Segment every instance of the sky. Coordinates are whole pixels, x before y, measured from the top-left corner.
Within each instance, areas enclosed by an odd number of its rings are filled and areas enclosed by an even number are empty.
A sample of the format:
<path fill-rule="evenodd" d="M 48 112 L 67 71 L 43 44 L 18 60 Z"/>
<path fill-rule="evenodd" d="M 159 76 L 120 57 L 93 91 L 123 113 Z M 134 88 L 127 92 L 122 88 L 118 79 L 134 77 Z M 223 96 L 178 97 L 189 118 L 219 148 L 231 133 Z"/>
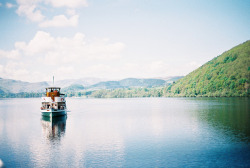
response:
<path fill-rule="evenodd" d="M 168 0 L 61 0 L 0 0 L 0 77 L 31 82 L 51 81 L 54 74 L 56 80 L 92 77 L 111 79 L 121 79 L 130 77 L 139 78 L 154 78 L 186 75 L 208 61 L 237 45 L 250 39 L 250 0 Z"/>

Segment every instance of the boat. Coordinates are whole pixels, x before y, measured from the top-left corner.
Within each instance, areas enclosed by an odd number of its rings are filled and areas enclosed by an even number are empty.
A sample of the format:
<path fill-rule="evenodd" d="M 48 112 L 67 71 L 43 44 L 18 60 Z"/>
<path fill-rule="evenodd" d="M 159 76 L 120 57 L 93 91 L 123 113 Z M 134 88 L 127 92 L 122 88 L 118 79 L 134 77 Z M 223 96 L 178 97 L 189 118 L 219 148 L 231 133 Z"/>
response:
<path fill-rule="evenodd" d="M 50 87 L 46 88 L 46 95 L 43 97 L 41 97 L 42 101 L 41 99 L 42 104 L 41 108 L 41 112 L 43 116 L 53 117 L 56 116 L 62 116 L 67 114 L 66 101 L 64 96 L 65 95 L 60 93 L 60 87 Z"/>

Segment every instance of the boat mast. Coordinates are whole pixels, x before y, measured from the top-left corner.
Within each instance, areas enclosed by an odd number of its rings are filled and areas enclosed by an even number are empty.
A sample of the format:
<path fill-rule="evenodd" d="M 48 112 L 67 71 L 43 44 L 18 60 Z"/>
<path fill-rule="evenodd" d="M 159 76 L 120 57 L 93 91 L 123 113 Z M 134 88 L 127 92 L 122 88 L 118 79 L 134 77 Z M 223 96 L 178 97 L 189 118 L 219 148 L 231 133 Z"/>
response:
<path fill-rule="evenodd" d="M 53 87 L 54 85 L 54 75 L 53 77 Z"/>

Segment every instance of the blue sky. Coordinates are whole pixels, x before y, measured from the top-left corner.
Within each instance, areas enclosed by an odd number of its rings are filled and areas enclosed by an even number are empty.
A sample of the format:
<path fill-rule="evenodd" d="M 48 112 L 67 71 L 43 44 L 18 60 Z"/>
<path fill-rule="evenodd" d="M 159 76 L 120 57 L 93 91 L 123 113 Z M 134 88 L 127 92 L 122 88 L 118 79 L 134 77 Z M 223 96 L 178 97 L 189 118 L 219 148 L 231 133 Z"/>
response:
<path fill-rule="evenodd" d="M 91 77 L 114 79 L 120 79 L 130 77 L 146 78 L 185 75 L 208 61 L 233 47 L 250 39 L 250 0 L 239 1 L 235 0 L 186 1 L 182 0 L 175 1 L 169 0 L 164 1 L 148 0 L 69 0 L 0 0 L 0 73 L 0 77 L 34 82 L 51 80 L 54 74 L 58 80 L 63 79 Z"/>

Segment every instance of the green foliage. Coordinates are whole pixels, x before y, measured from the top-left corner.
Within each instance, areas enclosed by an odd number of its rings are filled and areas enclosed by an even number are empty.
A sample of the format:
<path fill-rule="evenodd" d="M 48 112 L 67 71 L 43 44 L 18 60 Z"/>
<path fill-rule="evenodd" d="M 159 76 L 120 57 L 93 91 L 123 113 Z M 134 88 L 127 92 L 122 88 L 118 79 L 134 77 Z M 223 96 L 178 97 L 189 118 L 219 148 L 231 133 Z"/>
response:
<path fill-rule="evenodd" d="M 120 89 L 122 88 L 116 89 L 106 89 L 94 91 L 93 92 L 90 96 L 90 97 L 99 98 L 124 98 L 141 97 L 163 97 L 164 87 L 158 87 L 156 88 L 132 88 Z"/>
<path fill-rule="evenodd" d="M 245 78 L 241 78 L 239 81 L 240 86 L 241 85 L 247 82 L 247 79 Z"/>
<path fill-rule="evenodd" d="M 250 91 L 249 87 L 250 69 L 250 40 L 244 43 L 235 47 L 210 61 L 181 79 L 177 81 L 172 85 L 167 87 L 164 96 L 185 96 L 189 97 L 196 96 L 227 96 L 225 97 L 234 96 L 249 96 Z"/>
<path fill-rule="evenodd" d="M 44 94 L 42 93 L 32 93 L 23 92 L 19 93 L 0 93 L 0 98 L 29 98 L 40 97 Z"/>
<path fill-rule="evenodd" d="M 230 54 L 229 53 L 230 56 L 225 57 L 223 62 L 226 63 L 232 62 L 237 59 L 237 54 L 233 54 L 235 55 L 233 56 Z"/>

